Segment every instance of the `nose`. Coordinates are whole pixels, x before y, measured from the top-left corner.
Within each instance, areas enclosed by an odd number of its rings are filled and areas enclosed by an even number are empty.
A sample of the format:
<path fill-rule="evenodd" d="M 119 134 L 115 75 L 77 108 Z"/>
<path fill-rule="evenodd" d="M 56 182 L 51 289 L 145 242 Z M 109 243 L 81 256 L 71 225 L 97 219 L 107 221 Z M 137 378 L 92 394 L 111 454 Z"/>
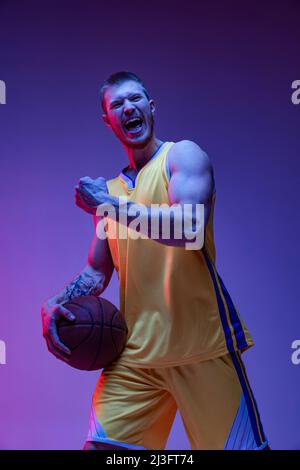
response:
<path fill-rule="evenodd" d="M 124 105 L 124 111 L 125 115 L 131 115 L 134 110 L 134 104 L 129 100 L 125 100 Z"/>

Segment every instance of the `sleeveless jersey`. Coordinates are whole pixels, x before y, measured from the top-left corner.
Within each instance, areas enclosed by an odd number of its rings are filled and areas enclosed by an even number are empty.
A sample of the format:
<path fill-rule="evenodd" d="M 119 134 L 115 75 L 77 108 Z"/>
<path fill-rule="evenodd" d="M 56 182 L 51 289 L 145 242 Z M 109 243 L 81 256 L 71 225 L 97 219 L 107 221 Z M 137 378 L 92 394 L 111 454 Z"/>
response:
<path fill-rule="evenodd" d="M 128 338 L 126 346 L 118 360 L 123 364 L 138 367 L 160 367 L 173 366 L 211 359 L 238 350 L 243 352 L 254 344 L 215 266 L 215 250 L 213 230 L 213 221 L 216 192 L 214 192 L 209 220 L 205 228 L 203 249 L 199 250 L 188 250 L 183 247 L 167 246 L 151 238 L 137 239 L 107 236 L 114 265 L 119 278 L 120 311 L 124 314 L 128 329 Z M 134 181 L 125 174 L 125 169 L 115 178 L 107 181 L 108 192 L 113 196 L 126 196 L 129 201 L 146 205 L 157 204 L 170 204 L 168 196 L 168 185 L 169 179 L 166 162 L 167 152 L 175 142 L 164 142 L 147 163 L 138 173 Z M 107 218 L 107 233 L 114 233 L 118 235 L 119 223 Z M 123 234 L 131 230 L 123 225 Z"/>

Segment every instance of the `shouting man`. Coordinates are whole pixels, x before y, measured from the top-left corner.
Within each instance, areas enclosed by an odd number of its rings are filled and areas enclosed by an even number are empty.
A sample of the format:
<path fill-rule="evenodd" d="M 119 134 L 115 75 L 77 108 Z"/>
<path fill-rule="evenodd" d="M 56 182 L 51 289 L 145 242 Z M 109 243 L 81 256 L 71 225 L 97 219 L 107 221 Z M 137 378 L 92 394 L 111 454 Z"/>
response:
<path fill-rule="evenodd" d="M 67 361 L 70 352 L 57 335 L 57 322 L 62 316 L 72 321 L 72 315 L 63 305 L 79 295 L 100 295 L 107 286 L 115 268 L 118 274 L 120 290 L 120 311 L 124 314 L 128 329 L 128 340 L 125 348 L 117 360 L 102 371 L 93 396 L 89 430 L 84 449 L 164 449 L 178 408 L 192 449 L 269 449 L 257 407 L 240 355 L 254 344 L 215 266 L 215 249 L 213 233 L 213 219 L 216 191 L 212 165 L 206 153 L 194 142 L 185 139 L 177 142 L 162 140 L 156 137 L 154 127 L 155 105 L 140 78 L 131 72 L 119 72 L 110 76 L 101 87 L 101 100 L 104 122 L 111 129 L 126 151 L 129 163 L 118 176 L 107 181 L 103 178 L 81 178 L 75 190 L 76 205 L 93 216 L 96 232 L 89 253 L 87 266 L 62 292 L 44 304 L 42 310 L 44 336 L 51 352 Z M 188 231 L 182 221 L 182 212 L 175 209 L 191 206 Z M 162 231 L 162 226 L 167 217 L 170 230 Z M 139 224 L 132 225 L 138 216 Z M 190 243 L 193 235 L 197 242 Z"/>

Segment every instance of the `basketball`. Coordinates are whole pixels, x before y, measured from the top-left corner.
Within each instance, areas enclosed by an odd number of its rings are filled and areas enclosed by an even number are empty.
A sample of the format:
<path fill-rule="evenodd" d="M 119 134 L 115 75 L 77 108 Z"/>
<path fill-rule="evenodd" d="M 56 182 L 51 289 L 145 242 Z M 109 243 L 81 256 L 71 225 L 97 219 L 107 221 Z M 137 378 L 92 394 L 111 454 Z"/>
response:
<path fill-rule="evenodd" d="M 89 295 L 76 298 L 63 306 L 74 314 L 75 320 L 71 322 L 62 318 L 58 324 L 58 334 L 61 340 L 71 351 L 71 356 L 66 362 L 71 366 L 77 369 L 89 371 L 104 368 L 114 361 L 121 353 L 125 346 L 127 337 L 128 329 L 123 314 L 109 301 L 100 297 Z"/>

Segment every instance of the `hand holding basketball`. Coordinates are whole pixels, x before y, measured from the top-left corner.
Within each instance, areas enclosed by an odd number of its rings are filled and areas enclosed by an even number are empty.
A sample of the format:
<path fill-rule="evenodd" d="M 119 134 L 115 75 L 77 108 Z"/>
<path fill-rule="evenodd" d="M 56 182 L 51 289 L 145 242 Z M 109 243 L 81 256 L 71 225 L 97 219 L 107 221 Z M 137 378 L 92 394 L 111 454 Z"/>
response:
<path fill-rule="evenodd" d="M 49 302 L 45 302 L 42 307 L 41 314 L 42 318 L 43 334 L 47 344 L 48 350 L 60 359 L 65 360 L 70 356 L 71 352 L 69 348 L 62 343 L 58 335 L 58 323 L 63 317 L 66 321 L 71 322 L 75 320 L 75 317 L 73 313 L 61 305 L 59 304 L 50 304 Z"/>
<path fill-rule="evenodd" d="M 51 307 L 46 307 L 42 310 L 43 326 L 44 336 L 47 342 L 48 349 L 58 358 L 75 368 L 83 370 L 98 370 L 110 364 L 120 355 L 126 344 L 128 329 L 123 314 L 109 301 L 100 297 L 89 295 L 75 298 L 71 301 L 63 306 L 57 304 Z"/>

